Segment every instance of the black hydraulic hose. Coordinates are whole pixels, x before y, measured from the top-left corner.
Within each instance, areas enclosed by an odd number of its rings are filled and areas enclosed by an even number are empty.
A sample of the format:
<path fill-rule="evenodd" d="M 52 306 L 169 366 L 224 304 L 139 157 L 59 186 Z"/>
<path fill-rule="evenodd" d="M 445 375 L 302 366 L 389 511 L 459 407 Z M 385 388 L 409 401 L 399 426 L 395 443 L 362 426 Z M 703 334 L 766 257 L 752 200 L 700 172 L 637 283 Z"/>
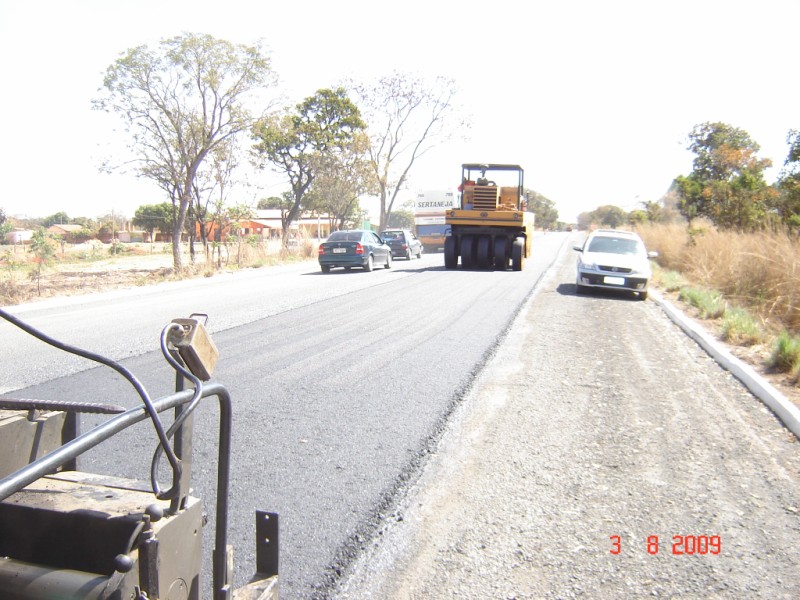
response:
<path fill-rule="evenodd" d="M 145 388 L 131 372 L 118 363 L 101 355 L 72 346 L 59 341 L 29 325 L 6 311 L 0 308 L 0 316 L 9 322 L 38 339 L 58 349 L 107 366 L 121 375 L 134 387 L 141 399 L 157 433 L 160 443 L 160 447 L 163 447 L 173 471 L 173 480 L 178 480 L 182 469 L 180 461 L 175 454 L 170 444 L 160 419 Z"/>
<path fill-rule="evenodd" d="M 172 323 L 163 329 L 160 338 L 160 344 L 162 353 L 169 364 L 184 377 L 192 382 L 195 387 L 194 396 L 166 432 L 166 438 L 172 438 L 177 430 L 179 429 L 194 410 L 202 398 L 203 388 L 203 382 L 186 368 L 175 356 L 169 347 L 168 338 L 170 332 L 176 330 L 183 330 L 178 323 Z M 171 499 L 178 493 L 180 482 L 180 471 L 173 470 L 173 479 L 172 488 L 162 493 L 157 478 L 157 471 L 164 444 L 160 444 L 155 450 L 151 464 L 151 484 L 154 492 L 159 499 Z"/>

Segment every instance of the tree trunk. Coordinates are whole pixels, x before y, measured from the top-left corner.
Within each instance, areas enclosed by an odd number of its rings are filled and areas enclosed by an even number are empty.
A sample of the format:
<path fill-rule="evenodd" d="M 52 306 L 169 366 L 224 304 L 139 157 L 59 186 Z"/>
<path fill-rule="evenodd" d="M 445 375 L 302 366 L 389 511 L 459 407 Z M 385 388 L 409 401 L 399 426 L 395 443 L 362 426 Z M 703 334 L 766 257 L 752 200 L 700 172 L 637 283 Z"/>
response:
<path fill-rule="evenodd" d="M 180 199 L 180 204 L 177 217 L 176 217 L 173 230 L 173 269 L 176 274 L 180 274 L 183 270 L 181 247 L 182 230 L 184 226 L 189 203 L 191 200 L 191 195 L 184 193 Z"/>

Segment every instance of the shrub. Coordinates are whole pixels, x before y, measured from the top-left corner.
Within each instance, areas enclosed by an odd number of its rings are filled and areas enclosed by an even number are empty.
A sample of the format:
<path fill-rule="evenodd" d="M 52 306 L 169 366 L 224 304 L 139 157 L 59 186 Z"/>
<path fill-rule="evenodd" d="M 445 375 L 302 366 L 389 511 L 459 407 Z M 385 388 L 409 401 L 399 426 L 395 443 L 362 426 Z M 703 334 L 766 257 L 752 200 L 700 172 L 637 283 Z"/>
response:
<path fill-rule="evenodd" d="M 654 278 L 657 284 L 667 292 L 675 292 L 688 285 L 687 280 L 679 273 L 675 271 L 666 271 L 658 268 L 654 268 Z"/>
<path fill-rule="evenodd" d="M 695 221 L 702 230 L 702 235 L 695 230 L 690 233 L 686 224 L 646 225 L 637 228 L 648 249 L 659 251 L 658 263 L 661 268 L 678 271 L 695 285 L 717 290 L 732 302 L 760 315 L 764 320 L 779 321 L 790 331 L 800 332 L 800 238 L 783 231 L 765 231 L 750 233 L 718 230 L 710 225 Z"/>
<path fill-rule="evenodd" d="M 790 335 L 785 329 L 775 340 L 769 362 L 770 367 L 780 372 L 789 372 L 794 376 L 796 381 L 800 373 L 800 337 Z"/>
<path fill-rule="evenodd" d="M 723 296 L 717 292 L 699 288 L 687 287 L 683 287 L 679 294 L 679 299 L 698 309 L 701 318 L 713 319 L 721 317 L 725 313 L 727 304 Z"/>
<path fill-rule="evenodd" d="M 752 314 L 746 310 L 738 307 L 734 307 L 726 310 L 723 317 L 722 326 L 722 335 L 724 341 L 739 345 L 748 346 L 761 343 L 765 337 L 765 333 L 760 324 Z"/>

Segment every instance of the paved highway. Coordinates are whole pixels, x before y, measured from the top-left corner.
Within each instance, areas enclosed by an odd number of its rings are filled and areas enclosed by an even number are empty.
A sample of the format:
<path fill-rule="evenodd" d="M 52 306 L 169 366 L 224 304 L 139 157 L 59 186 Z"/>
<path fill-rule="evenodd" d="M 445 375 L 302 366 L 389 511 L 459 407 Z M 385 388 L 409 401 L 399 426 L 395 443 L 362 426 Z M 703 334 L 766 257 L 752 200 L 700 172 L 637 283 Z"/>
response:
<path fill-rule="evenodd" d="M 234 448 L 229 542 L 236 548 L 235 586 L 244 583 L 254 570 L 253 511 L 258 508 L 281 514 L 281 588 L 284 598 L 321 597 L 391 512 L 391 507 L 417 473 L 453 411 L 466 394 L 541 277 L 571 242 L 566 234 L 546 234 L 535 238 L 535 256 L 521 273 L 445 271 L 441 255 L 425 255 L 422 260 L 396 261 L 391 270 L 320 273 L 315 263 L 260 270 L 119 292 L 37 303 L 12 309 L 15 314 L 59 339 L 119 360 L 139 377 L 154 397 L 170 394 L 173 377 L 157 349 L 159 332 L 173 318 L 200 312 L 209 314 L 209 327 L 221 355 L 213 378 L 230 389 L 234 404 Z M 23 397 L 111 402 L 132 406 L 139 400 L 118 375 L 76 358 L 68 358 L 0 322 L 0 391 Z M 156 436 L 144 426 L 89 454 L 81 468 L 146 480 Z M 198 409 L 195 428 L 195 493 L 210 502 L 214 495 L 217 409 L 205 403 Z"/>

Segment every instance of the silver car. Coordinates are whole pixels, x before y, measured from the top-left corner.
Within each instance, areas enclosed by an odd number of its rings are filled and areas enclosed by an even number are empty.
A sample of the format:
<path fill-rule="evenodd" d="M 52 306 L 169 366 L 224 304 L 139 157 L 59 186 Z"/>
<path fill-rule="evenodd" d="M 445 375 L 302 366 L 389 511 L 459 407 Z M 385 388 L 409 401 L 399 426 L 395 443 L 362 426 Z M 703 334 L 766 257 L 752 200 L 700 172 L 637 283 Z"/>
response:
<path fill-rule="evenodd" d="M 590 233 L 582 246 L 573 246 L 580 253 L 577 263 L 577 271 L 576 284 L 578 293 L 583 293 L 589 288 L 599 288 L 623 290 L 635 292 L 641 300 L 646 300 L 648 293 L 648 284 L 652 274 L 649 259 L 657 257 L 658 252 L 648 252 L 641 238 L 633 232 L 617 230 L 601 230 Z"/>

